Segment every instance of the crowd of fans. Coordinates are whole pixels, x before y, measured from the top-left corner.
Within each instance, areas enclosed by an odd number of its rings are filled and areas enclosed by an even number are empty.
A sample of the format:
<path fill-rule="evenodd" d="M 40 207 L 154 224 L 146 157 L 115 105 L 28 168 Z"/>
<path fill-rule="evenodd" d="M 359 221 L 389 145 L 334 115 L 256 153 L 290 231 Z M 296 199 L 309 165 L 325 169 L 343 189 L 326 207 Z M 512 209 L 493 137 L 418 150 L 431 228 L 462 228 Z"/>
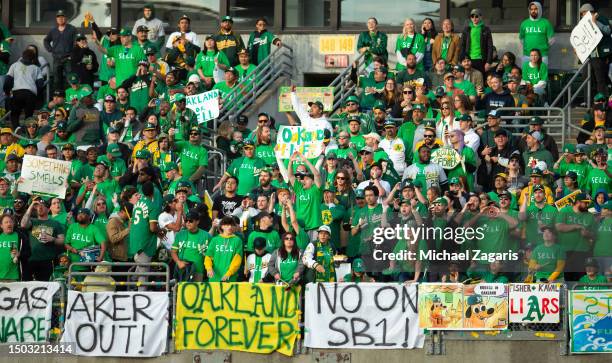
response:
<path fill-rule="evenodd" d="M 57 23 L 43 41 L 53 59 L 48 63 L 33 45 L 23 50 L 20 60 L 9 64 L 12 37 L 4 25 L 0 42 L 0 65 L 6 108 L 12 113 L 0 130 L 0 208 L 0 281 L 65 279 L 68 266 L 76 262 L 168 262 L 176 280 L 274 282 L 290 286 L 310 281 L 335 281 L 340 262 L 350 262 L 351 270 L 337 280 L 358 282 L 381 281 L 505 282 L 512 281 L 580 281 L 584 283 L 607 283 L 612 278 L 611 121 L 608 74 L 610 22 L 587 3 L 580 8 L 581 15 L 589 11 L 606 37 L 591 56 L 596 90 L 592 108 L 584 117 L 581 134 L 559 150 L 543 119 L 526 111 L 508 112 L 499 108 L 547 105 L 548 51 L 554 44 L 554 31 L 539 2 L 531 2 L 519 32 L 523 52 L 520 56 L 507 52 L 499 57 L 481 10 L 473 9 L 462 33 L 456 34 L 452 20 L 444 19 L 439 33 L 432 19 L 424 18 L 418 31 L 415 20 L 407 19 L 394 47 L 397 63 L 389 63 L 387 35 L 377 29 L 377 20 L 371 17 L 358 40 L 357 51 L 364 54 L 366 70 L 353 69 L 358 89 L 333 116 L 325 113 L 321 102 L 311 102 L 305 111 L 292 88 L 293 113 L 287 113 L 287 123 L 325 132 L 324 151 L 314 160 L 296 152 L 286 161 L 275 155 L 277 120 L 261 112 L 253 129 L 244 115 L 213 130 L 198 122 L 195 113 L 186 107 L 186 97 L 213 89 L 220 90 L 220 103 L 236 102 L 231 91 L 251 80 L 253 70 L 282 41 L 267 29 L 265 18 L 258 19 L 246 45 L 234 30 L 232 17 L 222 17 L 219 32 L 203 38 L 192 31 L 190 17 L 181 16 L 176 30 L 168 35 L 151 4 L 143 7 L 143 16 L 130 28 L 102 30 L 88 13 L 80 30 L 69 24 L 63 11 L 57 12 Z M 18 192 L 23 155 L 36 155 L 71 162 L 66 199 L 48 198 Z M 413 232 L 377 243 L 374 238 L 381 228 L 396 226 L 431 227 L 438 230 L 476 228 L 483 233 L 460 240 L 440 234 L 424 237 Z M 229 167 L 211 190 L 212 207 L 203 202 L 209 158 L 206 142 L 211 138 L 225 153 Z M 498 258 L 479 260 L 427 260 L 420 252 L 430 251 L 460 253 L 477 250 Z M 374 250 L 392 254 L 416 252 L 417 259 L 377 261 Z M 443 166 L 435 162 L 440 151 L 455 161 Z M 52 99 L 44 99 L 44 83 L 51 82 Z M 511 115 L 530 116 L 527 122 L 502 118 Z M 111 265 L 113 270 L 126 270 L 124 266 Z M 508 252 L 518 258 L 498 257 Z"/>

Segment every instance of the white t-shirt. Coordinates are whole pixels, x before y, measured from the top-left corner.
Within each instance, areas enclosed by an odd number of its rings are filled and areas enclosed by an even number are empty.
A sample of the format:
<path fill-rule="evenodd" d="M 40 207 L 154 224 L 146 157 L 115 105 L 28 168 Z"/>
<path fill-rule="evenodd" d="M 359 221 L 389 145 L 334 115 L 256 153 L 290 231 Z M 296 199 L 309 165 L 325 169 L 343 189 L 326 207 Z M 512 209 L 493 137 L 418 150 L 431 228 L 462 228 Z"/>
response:
<path fill-rule="evenodd" d="M 330 122 L 323 116 L 319 118 L 312 118 L 306 110 L 302 106 L 295 92 L 292 92 L 291 95 L 292 106 L 294 110 L 301 122 L 301 126 L 309 130 L 313 130 L 328 129 L 333 136 L 333 128 Z"/>
<path fill-rule="evenodd" d="M 166 44 L 166 48 L 171 49 L 173 46 L 173 41 L 176 37 L 180 37 L 182 33 L 178 31 L 171 33 L 167 40 Z M 188 41 L 197 46 L 199 46 L 197 42 L 197 34 L 192 31 L 191 32 L 185 33 L 185 37 Z"/>
<path fill-rule="evenodd" d="M 164 228 L 168 225 L 176 222 L 176 216 L 166 212 L 162 212 L 158 218 L 158 224 L 160 228 Z M 173 244 L 175 235 L 174 236 L 174 231 L 167 231 L 164 239 L 163 240 L 158 237 L 158 247 L 163 245 L 166 249 L 170 250 Z"/>

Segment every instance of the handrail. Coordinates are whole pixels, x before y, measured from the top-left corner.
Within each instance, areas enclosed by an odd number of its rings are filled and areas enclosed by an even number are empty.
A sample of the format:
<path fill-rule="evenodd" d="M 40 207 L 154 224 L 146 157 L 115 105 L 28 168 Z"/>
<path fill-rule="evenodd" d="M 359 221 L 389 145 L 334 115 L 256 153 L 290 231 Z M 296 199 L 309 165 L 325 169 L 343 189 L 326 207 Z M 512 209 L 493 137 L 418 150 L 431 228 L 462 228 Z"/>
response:
<path fill-rule="evenodd" d="M 571 90 L 571 86 L 578 76 L 583 73 L 584 68 L 586 67 L 590 68 L 590 58 L 588 58 L 586 62 L 581 65 L 580 67 L 574 74 L 563 88 L 555 99 L 550 105 L 552 107 L 557 107 L 557 105 L 563 98 L 565 94 L 568 90 Z M 588 74 L 588 78 L 590 79 L 590 71 Z"/>
<path fill-rule="evenodd" d="M 283 43 L 280 47 L 277 48 L 256 67 L 249 76 L 235 86 L 224 98 L 232 101 L 223 105 L 220 112 L 220 117 L 216 119 L 213 125 L 215 131 L 218 124 L 229 119 L 233 116 L 238 115 L 255 102 L 256 98 L 260 95 L 277 79 L 281 76 L 286 76 L 291 77 L 293 73 L 293 48 Z"/>
<path fill-rule="evenodd" d="M 334 95 L 334 101 L 332 107 L 332 113 L 336 111 L 342 104 L 347 97 L 352 94 L 357 87 L 357 84 L 353 83 L 350 78 L 354 63 L 356 66 L 357 70 L 360 74 L 363 69 L 359 70 L 365 63 L 364 53 L 361 53 L 353 62 L 352 64 L 347 67 L 330 83 L 329 87 L 334 87 L 333 91 Z"/>

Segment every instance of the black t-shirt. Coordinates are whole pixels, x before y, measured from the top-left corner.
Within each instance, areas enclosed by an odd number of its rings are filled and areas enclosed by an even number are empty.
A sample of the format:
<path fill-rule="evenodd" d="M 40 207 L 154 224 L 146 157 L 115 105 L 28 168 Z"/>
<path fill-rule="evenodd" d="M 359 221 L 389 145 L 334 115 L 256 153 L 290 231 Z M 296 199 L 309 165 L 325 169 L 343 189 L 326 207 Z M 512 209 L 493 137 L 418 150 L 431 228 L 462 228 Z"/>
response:
<path fill-rule="evenodd" d="M 237 195 L 233 197 L 227 197 L 223 194 L 216 197 L 213 202 L 213 210 L 218 212 L 218 218 L 222 218 L 225 216 L 230 216 L 234 211 L 236 209 L 240 206 L 243 198 Z"/>

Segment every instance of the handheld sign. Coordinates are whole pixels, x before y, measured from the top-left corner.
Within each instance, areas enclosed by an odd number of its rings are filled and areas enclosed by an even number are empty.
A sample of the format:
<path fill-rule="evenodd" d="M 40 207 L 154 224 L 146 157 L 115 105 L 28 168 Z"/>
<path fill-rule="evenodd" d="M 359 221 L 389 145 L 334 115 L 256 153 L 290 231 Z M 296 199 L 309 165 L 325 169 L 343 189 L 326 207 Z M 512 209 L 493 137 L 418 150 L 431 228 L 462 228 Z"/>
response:
<path fill-rule="evenodd" d="M 574 202 L 577 195 L 581 193 L 581 190 L 577 190 L 556 201 L 555 204 L 557 210 L 561 210 L 563 208 L 568 205 L 573 205 Z"/>
<path fill-rule="evenodd" d="M 212 90 L 210 91 L 191 96 L 187 96 L 186 101 L 186 107 L 194 111 L 197 115 L 198 123 L 202 123 L 218 117 L 220 112 L 219 101 L 219 90 Z"/>
<path fill-rule="evenodd" d="M 300 126 L 281 126 L 277 135 L 277 144 L 275 147 L 276 154 L 282 159 L 289 159 L 294 152 L 297 151 L 301 152 L 305 158 L 310 159 L 318 157 L 322 153 L 323 149 L 324 130 L 308 130 Z"/>
<path fill-rule="evenodd" d="M 300 103 L 304 109 L 309 109 L 308 102 L 321 101 L 324 107 L 324 111 L 332 111 L 334 100 L 333 87 L 296 87 L 296 94 Z M 279 112 L 287 112 L 294 111 L 291 101 L 291 87 L 281 87 L 279 98 Z"/>
<path fill-rule="evenodd" d="M 445 169 L 452 169 L 456 167 L 461 161 L 461 157 L 457 151 L 451 148 L 442 147 L 444 148 L 439 148 L 431 152 L 431 161 L 439 165 Z"/>
<path fill-rule="evenodd" d="M 597 46 L 603 37 L 602 33 L 596 24 L 593 22 L 591 13 L 587 12 L 573 30 L 571 31 L 570 42 L 581 62 L 584 63 L 591 53 Z"/>
<path fill-rule="evenodd" d="M 65 198 L 65 193 L 68 186 L 68 178 L 71 168 L 71 162 L 36 156 L 29 155 L 25 155 L 23 161 L 22 172 L 23 182 L 18 184 L 17 191 L 29 194 L 33 194 L 50 197 Z"/>

